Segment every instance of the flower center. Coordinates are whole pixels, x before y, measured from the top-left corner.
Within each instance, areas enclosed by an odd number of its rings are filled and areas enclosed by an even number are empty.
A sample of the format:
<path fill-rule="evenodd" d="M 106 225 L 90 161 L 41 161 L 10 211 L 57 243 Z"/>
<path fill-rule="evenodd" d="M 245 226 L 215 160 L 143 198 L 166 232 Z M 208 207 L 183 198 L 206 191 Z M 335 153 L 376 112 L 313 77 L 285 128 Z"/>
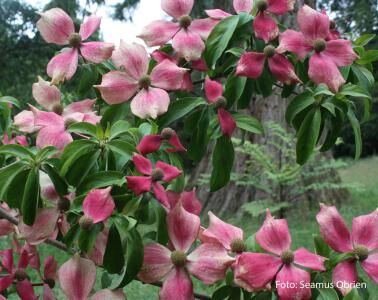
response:
<path fill-rule="evenodd" d="M 79 225 L 83 230 L 88 231 L 93 227 L 94 223 L 93 219 L 91 217 L 84 215 L 79 219 Z"/>
<path fill-rule="evenodd" d="M 77 121 L 71 118 L 69 118 L 65 120 L 64 123 L 65 128 L 68 129 L 72 124 L 77 123 Z"/>
<path fill-rule="evenodd" d="M 25 270 L 23 269 L 18 269 L 15 271 L 15 275 L 14 275 L 16 280 L 18 281 L 22 281 L 28 278 L 28 276 Z"/>
<path fill-rule="evenodd" d="M 150 76 L 146 75 L 141 78 L 140 78 L 139 82 L 139 86 L 144 89 L 148 89 L 149 88 L 151 84 L 151 80 Z"/>
<path fill-rule="evenodd" d="M 269 45 L 265 47 L 263 53 L 264 51 L 264 55 L 268 58 L 269 58 L 273 57 L 276 53 L 275 47 L 271 45 Z"/>
<path fill-rule="evenodd" d="M 64 109 L 62 105 L 58 104 L 56 105 L 52 108 L 52 110 L 53 112 L 59 115 L 62 115 Z"/>
<path fill-rule="evenodd" d="M 156 182 L 162 180 L 164 176 L 164 174 L 163 170 L 162 170 L 158 168 L 157 168 L 152 171 L 152 175 L 151 176 L 153 181 Z"/>
<path fill-rule="evenodd" d="M 188 15 L 184 16 L 182 16 L 179 20 L 180 27 L 184 28 L 184 29 L 188 28 L 191 24 L 192 22 L 192 18 Z"/>
<path fill-rule="evenodd" d="M 80 45 L 82 40 L 80 34 L 78 33 L 72 33 L 69 38 L 69 45 L 74 48 L 78 48 Z"/>
<path fill-rule="evenodd" d="M 164 128 L 161 132 L 161 138 L 165 140 L 168 140 L 172 138 L 175 134 L 174 130 L 170 128 Z"/>
<path fill-rule="evenodd" d="M 58 201 L 57 206 L 60 212 L 61 211 L 68 211 L 70 208 L 71 203 L 70 202 L 68 199 L 64 198 L 60 198 Z"/>
<path fill-rule="evenodd" d="M 292 251 L 288 250 L 284 251 L 281 255 L 281 259 L 284 264 L 287 265 L 291 264 L 294 260 L 294 255 Z"/>
<path fill-rule="evenodd" d="M 243 240 L 238 238 L 236 239 L 234 239 L 231 243 L 231 251 L 235 253 L 241 253 L 245 251 L 246 250 L 246 246 Z"/>
<path fill-rule="evenodd" d="M 171 255 L 171 260 L 174 265 L 178 267 L 183 267 L 186 263 L 187 257 L 185 253 L 181 251 L 173 251 Z"/>
<path fill-rule="evenodd" d="M 325 40 L 323 39 L 319 39 L 314 42 L 314 50 L 318 53 L 322 52 L 326 49 L 326 45 L 327 45 Z"/>
<path fill-rule="evenodd" d="M 366 247 L 362 246 L 356 246 L 353 251 L 355 255 L 359 261 L 363 261 L 367 259 L 369 255 L 369 251 Z"/>
<path fill-rule="evenodd" d="M 46 283 L 52 290 L 55 286 L 55 280 L 53 279 L 48 278 L 44 280 L 45 285 Z"/>
<path fill-rule="evenodd" d="M 258 11 L 262 12 L 268 9 L 268 2 L 265 0 L 259 0 L 256 4 L 256 9 L 257 7 Z"/>
<path fill-rule="evenodd" d="M 214 104 L 214 105 L 216 109 L 221 108 L 225 108 L 227 106 L 227 102 L 226 98 L 225 98 L 222 96 L 218 98 Z"/>

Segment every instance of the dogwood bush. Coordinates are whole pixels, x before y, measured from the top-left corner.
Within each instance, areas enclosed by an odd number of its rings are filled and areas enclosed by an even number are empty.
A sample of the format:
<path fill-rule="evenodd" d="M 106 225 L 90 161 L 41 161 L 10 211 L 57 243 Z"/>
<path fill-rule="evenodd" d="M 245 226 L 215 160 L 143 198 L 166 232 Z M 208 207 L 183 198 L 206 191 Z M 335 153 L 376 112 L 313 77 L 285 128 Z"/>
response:
<path fill-rule="evenodd" d="M 363 48 L 373 36 L 362 36 L 353 42 L 343 37 L 328 16 L 305 5 L 298 9 L 296 31 L 278 24 L 276 17 L 294 11 L 294 0 L 234 0 L 235 15 L 217 9 L 205 11 L 209 18 L 192 20 L 193 0 L 162 0 L 162 8 L 173 20 L 152 21 L 138 36 L 150 47 L 158 47 L 153 51 L 139 44 L 122 40 L 117 48 L 109 43 L 87 40 L 100 27 L 100 18 L 90 15 L 76 32 L 73 20 L 62 9 L 54 8 L 41 13 L 37 26 L 45 41 L 64 47 L 47 65 L 47 77 L 42 74 L 32 88 L 35 102 L 12 118 L 12 112 L 21 106 L 13 97 L 0 97 L 3 137 L 0 152 L 0 217 L 0 235 L 12 235 L 12 247 L 1 251 L 0 299 L 16 292 L 21 299 L 55 299 L 56 290 L 61 289 L 68 299 L 126 299 L 122 287 L 135 280 L 160 286 L 160 299 L 211 299 L 193 291 L 193 276 L 206 285 L 214 285 L 213 299 L 340 299 L 360 299 L 355 286 L 359 280 L 356 264 L 378 285 L 378 211 L 353 219 L 351 232 L 335 207 L 322 204 L 317 217 L 321 236 L 314 235 L 315 252 L 302 248 L 293 251 L 287 220 L 274 218 L 267 209 L 265 220 L 256 234 L 250 237 L 245 236 L 242 229 L 226 223 L 210 212 L 208 228 L 200 225 L 201 204 L 195 190 L 186 190 L 183 159 L 199 162 L 214 142 L 212 159 L 213 167 L 209 189 L 216 192 L 229 182 L 234 159 L 232 136 L 246 133 L 263 134 L 261 123 L 245 110 L 254 96 L 268 97 L 274 92 L 291 99 L 285 116 L 297 132 L 297 162 L 303 165 L 316 148 L 326 152 L 334 145 L 345 122 L 351 122 L 356 136 L 356 158 L 361 153 L 361 140 L 356 108 L 361 100 L 368 114 L 371 96 L 368 91 L 374 82 L 371 72 L 372 56 Z M 52 255 L 40 261 L 38 250 L 40 243 L 46 243 L 73 256 L 60 266 Z M 65 88 L 65 83 L 76 78 L 77 90 Z M 94 285 L 101 273 L 101 288 Z M 334 285 L 324 289 L 325 282 Z M 182 140 L 182 132 L 190 134 Z"/>

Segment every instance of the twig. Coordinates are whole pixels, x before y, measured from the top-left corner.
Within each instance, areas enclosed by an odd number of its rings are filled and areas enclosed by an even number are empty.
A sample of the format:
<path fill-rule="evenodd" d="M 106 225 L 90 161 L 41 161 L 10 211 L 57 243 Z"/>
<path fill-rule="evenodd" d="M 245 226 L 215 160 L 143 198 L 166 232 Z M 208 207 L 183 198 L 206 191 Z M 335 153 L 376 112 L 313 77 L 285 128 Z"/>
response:
<path fill-rule="evenodd" d="M 69 253 L 73 253 L 73 251 L 68 248 L 65 244 L 56 240 L 48 239 L 44 242 L 59 249 Z M 0 219 L 5 219 L 9 221 L 11 223 L 15 225 L 18 225 L 19 222 L 18 221 L 15 217 L 9 214 L 6 210 L 1 207 L 0 208 Z"/>

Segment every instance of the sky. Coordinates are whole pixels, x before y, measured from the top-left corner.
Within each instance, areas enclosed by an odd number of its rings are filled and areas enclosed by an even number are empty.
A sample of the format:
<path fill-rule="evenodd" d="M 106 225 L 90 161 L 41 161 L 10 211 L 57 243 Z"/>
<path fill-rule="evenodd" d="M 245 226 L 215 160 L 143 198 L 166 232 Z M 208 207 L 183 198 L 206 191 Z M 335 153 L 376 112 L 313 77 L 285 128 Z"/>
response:
<path fill-rule="evenodd" d="M 154 0 L 141 0 L 134 12 L 132 22 L 120 21 L 115 21 L 110 17 L 113 10 L 111 6 L 120 1 L 118 0 L 106 0 L 107 7 L 102 7 L 92 6 L 89 10 L 97 15 L 102 17 L 101 31 L 104 41 L 114 43 L 117 45 L 121 39 L 122 39 L 128 42 L 132 42 L 136 41 L 142 43 L 143 42 L 135 37 L 141 32 L 143 27 L 152 21 L 167 18 L 167 15 L 161 10 L 160 1 Z M 38 9 L 41 10 L 49 0 L 23 0 L 26 2 L 31 4 Z M 81 0 L 84 4 L 86 0 Z"/>

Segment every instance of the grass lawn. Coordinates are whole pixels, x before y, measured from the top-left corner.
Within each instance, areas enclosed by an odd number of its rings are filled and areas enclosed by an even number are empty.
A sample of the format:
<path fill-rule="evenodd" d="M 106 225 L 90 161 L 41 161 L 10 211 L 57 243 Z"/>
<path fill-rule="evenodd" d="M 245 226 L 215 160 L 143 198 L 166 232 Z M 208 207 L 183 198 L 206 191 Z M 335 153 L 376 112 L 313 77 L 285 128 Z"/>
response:
<path fill-rule="evenodd" d="M 358 160 L 357 162 L 351 161 L 349 168 L 339 171 L 344 183 L 359 184 L 360 188 L 351 190 L 353 200 L 351 203 L 347 203 L 340 207 L 340 211 L 350 226 L 353 217 L 363 214 L 369 213 L 378 207 L 378 157 Z M 294 210 L 289 213 L 287 217 L 293 241 L 293 249 L 303 246 L 313 251 L 312 233 L 318 233 L 318 228 L 315 217 L 317 210 L 311 211 Z M 133 282 L 124 289 L 129 300 L 149 299 L 157 299 L 158 292 L 158 288 L 147 285 L 137 282 Z M 263 218 L 249 218 L 245 217 L 238 220 L 230 219 L 229 221 L 234 224 L 243 228 L 247 237 L 255 232 L 262 225 Z M 60 251 L 44 245 L 41 252 L 43 257 L 52 254 L 61 262 L 66 260 L 67 256 L 61 253 Z M 370 298 L 365 300 L 378 300 L 378 287 L 374 285 L 371 281 L 367 280 L 369 282 Z M 195 288 L 197 292 L 210 292 L 216 287 L 206 287 L 195 281 Z M 10 244 L 4 239 L 1 240 L 0 249 L 6 249 Z M 63 295 L 59 294 L 57 299 L 64 299 Z M 17 299 L 17 297 L 11 297 L 8 299 Z M 367 276 L 362 276 L 365 280 Z"/>

